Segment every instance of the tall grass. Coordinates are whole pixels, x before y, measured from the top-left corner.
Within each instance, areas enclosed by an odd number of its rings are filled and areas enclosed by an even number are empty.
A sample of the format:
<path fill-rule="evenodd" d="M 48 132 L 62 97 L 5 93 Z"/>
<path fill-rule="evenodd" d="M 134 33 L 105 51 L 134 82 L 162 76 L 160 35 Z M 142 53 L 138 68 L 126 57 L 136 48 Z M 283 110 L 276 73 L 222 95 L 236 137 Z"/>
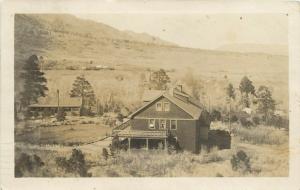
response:
<path fill-rule="evenodd" d="M 283 144 L 287 142 L 288 142 L 288 132 L 283 130 L 278 129 L 270 126 L 260 126 L 262 125 L 254 127 L 247 128 L 239 126 L 234 126 L 232 130 L 233 134 L 237 136 L 242 141 L 254 144 L 265 144 L 276 145 Z"/>
<path fill-rule="evenodd" d="M 122 152 L 114 158 L 109 159 L 106 161 L 103 160 L 100 167 L 92 169 L 93 176 L 108 176 L 112 177 L 119 176 L 148 177 L 163 177 L 186 176 L 216 176 L 219 169 L 214 170 L 204 169 L 203 170 L 203 166 L 210 164 L 215 164 L 215 167 L 219 168 L 223 168 L 219 170 L 229 175 L 232 176 L 233 171 L 231 170 L 230 163 L 227 161 L 231 158 L 232 150 L 224 150 L 220 151 L 214 150 L 209 153 L 205 153 L 197 155 L 188 152 L 184 152 L 176 154 L 167 154 L 166 152 L 158 150 L 143 151 L 137 150 L 136 151 L 132 150 L 131 152 Z M 224 164 L 222 164 L 225 160 L 225 170 L 224 168 Z M 223 171 L 227 170 L 226 172 Z"/>

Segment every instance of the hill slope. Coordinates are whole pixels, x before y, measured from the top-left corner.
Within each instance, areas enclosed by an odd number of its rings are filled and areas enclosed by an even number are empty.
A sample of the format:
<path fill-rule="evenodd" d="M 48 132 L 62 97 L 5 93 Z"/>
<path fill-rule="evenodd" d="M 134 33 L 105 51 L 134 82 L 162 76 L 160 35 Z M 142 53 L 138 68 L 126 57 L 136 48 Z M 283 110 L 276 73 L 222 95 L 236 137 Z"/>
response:
<path fill-rule="evenodd" d="M 66 65 L 77 65 L 84 66 L 89 63 L 93 62 L 99 64 L 113 65 L 120 64 L 140 65 L 155 67 L 177 67 L 184 63 L 193 66 L 194 64 L 205 66 L 209 70 L 211 65 L 214 69 L 214 66 L 227 68 L 231 71 L 243 69 L 248 65 L 251 71 L 252 67 L 257 64 L 261 67 L 267 67 L 272 66 L 272 72 L 277 71 L 282 71 L 282 66 L 287 63 L 287 56 L 271 55 L 255 53 L 240 53 L 183 48 L 148 35 L 146 34 L 138 34 L 126 31 L 120 31 L 104 24 L 78 18 L 71 15 L 59 15 L 55 14 L 51 15 L 40 15 L 29 14 L 25 15 L 15 15 L 15 47 L 16 68 L 23 64 L 24 60 L 32 54 L 38 54 L 53 62 L 60 68 L 65 68 Z"/>
<path fill-rule="evenodd" d="M 275 44 L 271 45 L 253 44 L 249 44 L 245 43 L 243 44 L 229 44 L 219 47 L 218 50 L 235 52 L 248 53 L 255 53 L 259 52 L 268 54 L 279 55 L 283 55 L 287 56 L 288 54 L 288 47 L 284 45 Z"/>
<path fill-rule="evenodd" d="M 15 47 L 16 91 L 22 86 L 21 82 L 18 78 L 18 73 L 25 61 L 30 55 L 35 54 L 43 57 L 45 61 L 45 65 L 52 66 L 52 69 L 64 69 L 68 66 L 76 66 L 80 68 L 88 66 L 104 65 L 113 67 L 119 70 L 133 71 L 134 75 L 141 71 L 145 71 L 149 68 L 154 69 L 163 68 L 177 71 L 171 75 L 176 77 L 184 75 L 187 71 L 192 71 L 199 76 L 214 80 L 223 80 L 225 74 L 236 87 L 243 75 L 247 75 L 257 84 L 272 85 L 277 99 L 287 99 L 288 95 L 287 91 L 288 87 L 288 57 L 283 55 L 275 55 L 259 53 L 242 53 L 185 48 L 177 46 L 146 34 L 138 34 L 127 31 L 120 31 L 104 24 L 78 18 L 71 15 L 47 15 L 43 14 L 37 15 L 31 14 L 21 15 L 15 15 Z"/>

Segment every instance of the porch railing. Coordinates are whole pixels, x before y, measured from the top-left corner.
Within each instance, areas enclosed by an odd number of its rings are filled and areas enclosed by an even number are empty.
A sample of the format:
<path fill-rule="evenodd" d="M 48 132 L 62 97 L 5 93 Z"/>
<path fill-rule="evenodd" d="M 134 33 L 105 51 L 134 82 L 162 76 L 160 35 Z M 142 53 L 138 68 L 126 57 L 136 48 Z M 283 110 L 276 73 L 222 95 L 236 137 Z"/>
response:
<path fill-rule="evenodd" d="M 134 138 L 167 138 L 167 131 L 151 131 L 133 130 L 113 130 L 113 135 L 118 135 L 119 137 Z"/>

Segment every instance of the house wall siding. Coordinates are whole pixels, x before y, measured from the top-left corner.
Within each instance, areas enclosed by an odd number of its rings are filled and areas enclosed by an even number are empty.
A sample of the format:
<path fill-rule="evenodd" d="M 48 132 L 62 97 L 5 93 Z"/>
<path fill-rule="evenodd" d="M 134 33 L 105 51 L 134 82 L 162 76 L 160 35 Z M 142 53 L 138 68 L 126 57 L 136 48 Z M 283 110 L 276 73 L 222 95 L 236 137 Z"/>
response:
<path fill-rule="evenodd" d="M 180 120 L 178 121 L 177 122 L 177 129 L 176 133 L 178 142 L 179 142 L 180 147 L 186 150 L 197 153 L 198 152 L 197 139 L 197 121 L 195 120 Z"/>

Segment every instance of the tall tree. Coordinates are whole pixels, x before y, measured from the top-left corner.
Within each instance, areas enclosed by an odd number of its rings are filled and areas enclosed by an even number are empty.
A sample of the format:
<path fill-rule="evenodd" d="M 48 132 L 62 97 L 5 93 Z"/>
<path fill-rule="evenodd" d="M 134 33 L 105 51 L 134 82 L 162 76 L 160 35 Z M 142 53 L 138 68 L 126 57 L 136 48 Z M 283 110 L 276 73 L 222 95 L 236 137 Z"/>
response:
<path fill-rule="evenodd" d="M 275 108 L 275 101 L 272 97 L 272 93 L 271 92 L 268 88 L 269 87 L 264 86 L 260 86 L 257 92 L 257 100 L 258 106 L 257 110 L 258 112 L 263 114 L 264 116 L 264 121 L 266 121 L 266 123 L 273 114 L 274 114 Z"/>
<path fill-rule="evenodd" d="M 161 69 L 157 71 L 152 73 L 151 75 L 150 82 L 152 86 L 153 84 L 154 89 L 159 90 L 166 90 L 167 88 L 167 84 L 170 83 L 170 79 L 166 72 L 164 71 L 166 70 Z"/>
<path fill-rule="evenodd" d="M 76 78 L 73 84 L 73 87 L 70 94 L 71 97 L 81 97 L 82 101 L 81 108 L 83 109 L 94 105 L 96 101 L 95 100 L 95 95 L 93 89 L 91 85 L 85 78 L 83 75 L 81 75 Z"/>
<path fill-rule="evenodd" d="M 183 81 L 190 90 L 192 97 L 197 100 L 200 100 L 200 97 L 204 96 L 205 93 L 203 89 L 202 80 L 198 78 L 194 75 L 192 70 L 188 70 L 183 78 Z"/>
<path fill-rule="evenodd" d="M 228 98 L 229 98 L 233 100 L 235 99 L 235 93 L 233 85 L 230 83 L 229 84 L 227 88 L 226 87 L 226 91 Z"/>
<path fill-rule="evenodd" d="M 245 107 L 249 107 L 250 106 L 249 95 L 250 94 L 255 95 L 255 89 L 254 85 L 253 85 L 251 80 L 246 76 L 244 76 L 241 81 L 239 87 L 241 93 L 241 97 L 242 97 L 241 101 Z"/>
<path fill-rule="evenodd" d="M 241 81 L 239 87 L 241 93 L 243 93 L 248 94 L 246 95 L 253 94 L 254 96 L 255 92 L 255 87 L 253 85 L 251 80 L 248 80 L 250 79 L 246 76 L 244 76 Z"/>
<path fill-rule="evenodd" d="M 26 107 L 27 106 L 33 103 L 37 103 L 39 97 L 45 97 L 46 93 L 47 89 L 48 91 L 47 85 L 46 87 L 47 81 L 45 77 L 44 78 L 44 73 L 40 71 L 40 65 L 38 57 L 35 55 L 33 55 L 28 58 L 23 68 L 23 72 L 21 73 L 21 77 L 24 81 L 24 89 L 22 93 L 21 91 L 21 100 L 22 106 Z"/>

